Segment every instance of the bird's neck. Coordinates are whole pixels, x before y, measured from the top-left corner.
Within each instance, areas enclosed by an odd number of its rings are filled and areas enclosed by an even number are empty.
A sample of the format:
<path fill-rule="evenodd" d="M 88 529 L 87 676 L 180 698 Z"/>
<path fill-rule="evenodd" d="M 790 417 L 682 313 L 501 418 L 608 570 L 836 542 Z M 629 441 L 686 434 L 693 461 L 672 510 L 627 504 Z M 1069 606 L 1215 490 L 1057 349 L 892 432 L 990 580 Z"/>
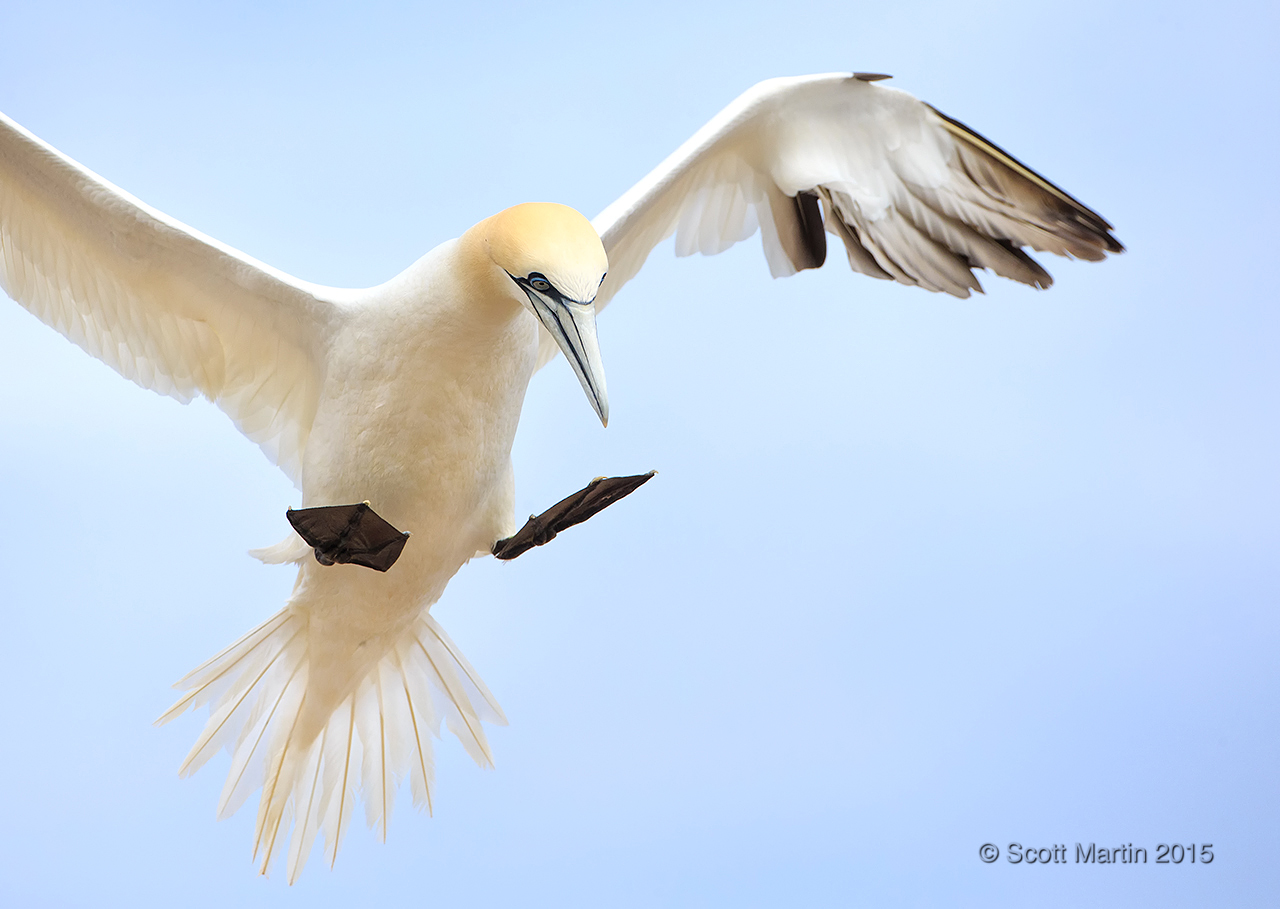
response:
<path fill-rule="evenodd" d="M 370 295 L 371 311 L 362 322 L 368 331 L 375 322 L 391 334 L 382 343 L 428 351 L 436 361 L 482 362 L 499 355 L 497 351 L 531 338 L 536 347 L 537 322 L 522 303 L 517 285 L 488 256 L 482 240 L 473 229 L 461 237 L 441 244 L 385 285 L 372 289 Z"/>
<path fill-rule="evenodd" d="M 466 320 L 478 333 L 507 332 L 511 322 L 527 314 L 519 298 L 519 291 L 509 275 L 495 264 L 489 254 L 486 238 L 487 221 L 482 221 L 467 231 L 459 238 L 455 252 L 455 272 L 465 299 Z"/>

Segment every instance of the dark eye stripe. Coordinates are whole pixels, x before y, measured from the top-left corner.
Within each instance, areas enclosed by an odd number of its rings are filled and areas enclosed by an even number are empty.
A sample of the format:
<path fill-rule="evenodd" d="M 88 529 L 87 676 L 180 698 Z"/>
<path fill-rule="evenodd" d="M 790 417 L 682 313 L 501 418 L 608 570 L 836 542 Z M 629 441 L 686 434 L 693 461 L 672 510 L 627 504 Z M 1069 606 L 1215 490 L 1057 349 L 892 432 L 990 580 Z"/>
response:
<path fill-rule="evenodd" d="M 519 277 L 507 272 L 512 281 L 525 290 L 526 293 L 535 292 L 549 296 L 553 301 L 564 303 L 569 302 L 583 305 L 588 304 L 592 300 L 582 301 L 566 296 L 540 272 L 532 272 L 526 277 Z M 601 276 L 601 285 L 605 276 Z"/>

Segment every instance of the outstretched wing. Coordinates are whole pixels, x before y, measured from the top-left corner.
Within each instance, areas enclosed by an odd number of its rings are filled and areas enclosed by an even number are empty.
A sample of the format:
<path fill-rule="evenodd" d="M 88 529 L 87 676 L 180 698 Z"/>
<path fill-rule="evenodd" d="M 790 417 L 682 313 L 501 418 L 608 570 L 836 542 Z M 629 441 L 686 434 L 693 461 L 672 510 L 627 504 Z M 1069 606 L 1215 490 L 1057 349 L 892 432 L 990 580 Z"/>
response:
<path fill-rule="evenodd" d="M 656 245 L 675 233 L 676 255 L 717 254 L 760 230 L 768 266 L 776 278 L 823 265 L 827 232 L 841 239 L 853 271 L 964 297 L 981 288 L 972 270 L 978 267 L 1041 289 L 1053 281 L 1022 247 L 1093 261 L 1122 250 L 1106 220 L 978 134 L 908 94 L 876 83 L 885 76 L 848 73 L 774 79 L 758 84 L 730 104 L 654 170 L 592 220 L 609 256 L 609 271 L 596 299 L 601 309 L 639 270 Z M 555 353 L 543 343 L 544 360 Z"/>
<path fill-rule="evenodd" d="M 0 288 L 50 326 L 133 382 L 186 403 L 198 393 L 213 401 L 296 482 L 320 392 L 326 338 L 342 312 L 338 303 L 344 292 L 297 281 L 154 210 L 57 151 L 0 114 Z"/>

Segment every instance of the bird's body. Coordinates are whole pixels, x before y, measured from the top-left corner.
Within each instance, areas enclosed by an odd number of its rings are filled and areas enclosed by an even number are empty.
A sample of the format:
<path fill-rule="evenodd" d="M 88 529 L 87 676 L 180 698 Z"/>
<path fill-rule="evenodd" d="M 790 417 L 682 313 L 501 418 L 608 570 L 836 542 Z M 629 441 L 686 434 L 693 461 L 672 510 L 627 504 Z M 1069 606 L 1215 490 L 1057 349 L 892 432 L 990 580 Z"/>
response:
<path fill-rule="evenodd" d="M 827 232 L 842 241 L 853 270 L 963 297 L 979 287 L 971 269 L 984 267 L 1032 286 L 1048 287 L 1049 277 L 1022 246 L 1093 260 L 1121 249 L 1103 219 L 981 137 L 902 92 L 870 84 L 872 77 L 835 74 L 764 82 L 741 97 L 593 222 L 562 206 L 530 203 L 500 212 L 436 248 L 390 282 L 364 291 L 319 287 L 282 274 L 147 207 L 0 116 L 0 284 L 34 314 L 138 384 L 183 399 L 204 394 L 298 484 L 304 508 L 364 502 L 412 537 L 390 571 L 320 563 L 296 533 L 256 554 L 266 562 L 300 564 L 294 592 L 282 611 L 181 681 L 186 694 L 162 719 L 208 703 L 212 715 L 182 769 L 190 773 L 226 744 L 233 755 L 219 814 L 229 814 L 261 786 L 256 847 L 263 871 L 287 849 L 290 881 L 297 877 L 320 831 L 333 860 L 360 792 L 368 821 L 385 831 L 397 779 L 408 778 L 417 803 L 431 803 L 431 734 L 443 718 L 478 763 L 491 762 L 481 722 L 505 722 L 497 703 L 429 612 L 461 566 L 516 530 L 511 449 L 529 380 L 557 351 L 564 352 L 599 417 L 607 424 L 608 407 L 594 316 L 639 269 L 656 244 L 675 233 L 677 253 L 716 253 L 760 229 L 769 270 L 778 277 L 823 264 Z"/>
<path fill-rule="evenodd" d="M 413 573 L 423 581 L 443 570 L 446 581 L 462 563 L 513 530 L 513 481 L 510 454 L 525 392 L 537 361 L 538 335 L 536 320 L 500 289 L 458 280 L 467 273 L 464 241 L 454 240 L 441 245 L 392 282 L 377 288 L 345 311 L 330 343 L 325 381 L 303 464 L 302 485 L 305 506 L 367 500 L 389 521 L 414 533 L 414 542 L 397 565 L 396 575 Z M 423 561 L 423 552 L 433 553 L 430 563 Z"/>
<path fill-rule="evenodd" d="M 330 690 L 312 701 L 317 724 L 328 716 L 341 698 L 401 637 L 422 610 L 438 600 L 448 582 L 464 563 L 514 531 L 514 483 L 510 454 L 527 385 L 533 374 L 538 344 L 537 324 L 529 312 L 484 282 L 459 280 L 469 274 L 466 243 L 456 239 L 437 248 L 393 281 L 346 308 L 330 342 L 325 380 L 302 466 L 303 506 L 367 500 L 386 519 L 414 536 L 392 572 L 379 573 L 352 566 L 325 566 L 303 557 L 298 586 L 289 608 L 307 619 L 310 672 Z"/>
<path fill-rule="evenodd" d="M 269 562 L 299 561 L 298 583 L 285 609 L 254 635 L 189 676 L 191 691 L 164 718 L 217 694 L 226 706 L 225 718 L 217 713 L 189 756 L 183 772 L 195 769 L 232 733 L 241 735 L 221 810 L 235 810 L 250 784 L 267 783 L 258 818 L 263 870 L 269 866 L 286 809 L 309 803 L 315 809 L 301 817 L 290 862 L 291 877 L 301 869 L 309 839 L 323 828 L 335 853 L 350 812 L 349 781 L 324 785 L 320 800 L 314 798 L 326 736 L 345 744 L 343 757 L 330 763 L 345 770 L 358 760 L 371 823 L 386 822 L 392 778 L 409 774 L 429 805 L 431 778 L 426 731 L 435 727 L 432 696 L 420 683 L 430 678 L 447 696 L 441 708 L 478 762 L 492 762 L 480 720 L 504 721 L 495 700 L 427 612 L 462 565 L 515 531 L 513 474 L 510 456 L 526 389 L 536 367 L 539 345 L 538 321 L 520 302 L 519 289 L 494 257 L 513 263 L 521 253 L 501 248 L 515 221 L 535 228 L 538 246 L 566 224 L 600 245 L 584 218 L 561 206 L 527 205 L 498 214 L 433 250 L 392 281 L 360 293 L 337 294 L 320 331 L 324 370 L 300 472 L 304 507 L 365 500 L 384 518 L 414 535 L 392 571 L 383 573 L 352 565 L 321 565 L 296 533 L 258 556 Z M 603 276 L 603 251 L 586 285 L 592 292 Z M 265 781 L 250 766 L 267 755 Z M 360 727 L 376 717 L 377 729 Z"/>

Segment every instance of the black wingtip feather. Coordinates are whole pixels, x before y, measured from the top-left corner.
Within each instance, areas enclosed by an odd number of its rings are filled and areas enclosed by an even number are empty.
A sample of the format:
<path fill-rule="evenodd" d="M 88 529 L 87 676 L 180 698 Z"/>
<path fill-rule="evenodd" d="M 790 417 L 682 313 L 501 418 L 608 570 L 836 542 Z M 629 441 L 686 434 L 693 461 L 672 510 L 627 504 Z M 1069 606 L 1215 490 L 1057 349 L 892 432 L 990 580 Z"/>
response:
<path fill-rule="evenodd" d="M 1038 186 L 1065 206 L 1056 213 L 1064 221 L 1075 226 L 1080 233 L 1094 245 L 1111 253 L 1121 253 L 1126 248 L 1112 235 L 1113 225 L 1101 215 L 1027 165 L 998 145 L 960 121 L 947 115 L 926 102 L 927 107 L 945 123 L 953 134 L 968 141 L 972 145 L 1009 169 Z"/>

